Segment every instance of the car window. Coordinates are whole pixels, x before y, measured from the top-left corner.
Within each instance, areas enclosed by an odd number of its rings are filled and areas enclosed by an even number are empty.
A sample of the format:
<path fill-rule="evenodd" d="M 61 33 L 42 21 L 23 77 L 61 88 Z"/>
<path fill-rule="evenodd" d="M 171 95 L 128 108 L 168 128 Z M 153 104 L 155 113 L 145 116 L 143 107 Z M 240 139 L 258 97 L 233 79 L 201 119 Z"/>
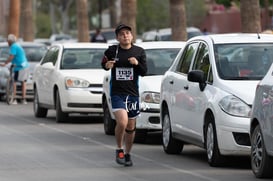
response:
<path fill-rule="evenodd" d="M 147 66 L 148 70 L 147 75 L 163 75 L 168 69 L 171 65 L 174 60 L 180 49 L 180 48 L 163 48 L 161 49 L 147 49 L 145 50 L 147 59 Z"/>
<path fill-rule="evenodd" d="M 208 45 L 207 47 L 204 43 L 200 43 L 199 48 L 198 46 L 198 51 L 195 57 L 195 59 L 193 63 L 193 68 L 191 69 L 196 70 L 202 70 L 204 72 L 205 76 L 205 80 L 207 80 L 207 78 L 210 68 L 210 62 L 209 58 Z"/>
<path fill-rule="evenodd" d="M 95 49 L 66 49 L 64 50 L 62 59 L 61 64 L 61 69 L 101 69 L 101 61 L 103 57 L 105 49 L 99 49 L 93 48 Z"/>
<path fill-rule="evenodd" d="M 45 46 L 26 46 L 22 45 L 23 48 L 25 52 L 27 58 L 29 62 L 39 62 L 41 59 L 45 54 L 47 50 L 47 47 Z M 9 56 L 9 48 L 8 46 L 6 47 L 1 47 L 0 50 L 0 61 L 6 61 Z"/>
<path fill-rule="evenodd" d="M 273 48 L 272 44 L 264 43 L 258 43 L 254 44 L 248 43 L 246 44 L 223 44 L 215 46 L 215 57 L 217 68 L 218 74 L 220 78 L 225 79 L 234 80 L 232 79 L 241 80 L 259 80 L 265 75 L 273 61 Z"/>
<path fill-rule="evenodd" d="M 47 50 L 47 47 L 45 46 L 34 46 L 32 47 L 23 47 L 25 51 L 27 58 L 29 62 L 39 62 L 41 59 L 45 54 Z"/>
<path fill-rule="evenodd" d="M 6 61 L 9 56 L 9 48 L 7 47 L 1 47 L 0 50 L 0 60 L 1 62 Z"/>
<path fill-rule="evenodd" d="M 54 46 L 52 47 L 48 50 L 41 63 L 42 64 L 49 62 L 52 62 L 54 66 L 56 62 L 58 57 L 59 48 Z"/>
<path fill-rule="evenodd" d="M 116 39 L 116 35 L 114 29 L 108 30 L 101 29 L 102 36 L 103 35 L 106 39 L 107 40 L 111 40 Z M 95 31 L 91 31 L 89 34 L 91 38 L 92 37 L 95 35 Z"/>
<path fill-rule="evenodd" d="M 191 31 L 193 32 L 188 32 L 187 37 L 189 39 L 196 36 L 202 35 L 202 32 L 200 31 Z"/>
<path fill-rule="evenodd" d="M 177 66 L 176 71 L 186 74 L 188 73 L 192 60 L 193 57 L 195 52 L 196 52 L 199 43 L 197 42 L 193 42 L 195 43 L 192 43 L 186 46 Z"/>

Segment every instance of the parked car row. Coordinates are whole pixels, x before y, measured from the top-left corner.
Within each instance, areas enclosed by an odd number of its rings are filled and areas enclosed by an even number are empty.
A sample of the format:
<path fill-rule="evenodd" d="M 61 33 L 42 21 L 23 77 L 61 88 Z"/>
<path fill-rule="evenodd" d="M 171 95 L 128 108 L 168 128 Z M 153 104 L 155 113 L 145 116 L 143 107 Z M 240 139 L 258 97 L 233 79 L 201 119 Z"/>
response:
<path fill-rule="evenodd" d="M 172 39 L 172 32 L 171 28 L 162 28 L 164 29 L 153 30 L 145 32 L 142 35 L 142 39 L 144 42 L 147 41 L 171 41 Z M 193 37 L 198 36 L 203 34 L 199 28 L 193 27 L 188 27 L 186 28 L 187 34 L 187 38 L 189 39 Z"/>
<path fill-rule="evenodd" d="M 208 162 L 210 166 L 219 166 L 224 164 L 227 156 L 250 156 L 252 169 L 256 177 L 260 178 L 273 176 L 273 148 L 272 144 L 273 136 L 273 118 L 272 114 L 273 90 L 273 36 L 266 34 L 243 34 L 225 34 L 198 36 L 192 38 L 185 42 L 144 42 L 136 44 L 145 49 L 147 55 L 148 75 L 140 78 L 140 94 L 141 116 L 137 119 L 136 142 L 144 142 L 148 131 L 162 131 L 162 142 L 163 150 L 168 154 L 178 154 L 182 151 L 185 144 L 193 144 L 205 149 Z M 64 122 L 70 114 L 78 113 L 83 114 L 96 114 L 103 115 L 104 129 L 105 134 L 114 135 L 115 121 L 111 109 L 111 101 L 109 93 L 110 73 L 102 69 L 100 64 L 103 53 L 108 47 L 108 43 L 61 43 L 52 45 L 36 67 L 33 75 L 34 97 L 34 113 L 36 117 L 46 117 L 48 109 L 56 109 L 56 122 Z"/>

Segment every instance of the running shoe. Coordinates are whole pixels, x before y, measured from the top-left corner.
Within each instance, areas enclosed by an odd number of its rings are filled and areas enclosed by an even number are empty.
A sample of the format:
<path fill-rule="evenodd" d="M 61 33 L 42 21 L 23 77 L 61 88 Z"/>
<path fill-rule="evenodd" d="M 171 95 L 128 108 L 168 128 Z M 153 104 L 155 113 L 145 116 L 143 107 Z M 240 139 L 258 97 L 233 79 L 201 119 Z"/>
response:
<path fill-rule="evenodd" d="M 23 99 L 22 102 L 22 104 L 27 104 L 27 103 L 26 99 Z"/>
<path fill-rule="evenodd" d="M 10 104 L 17 105 L 17 100 L 16 99 Z"/>
<path fill-rule="evenodd" d="M 125 161 L 124 166 L 132 166 L 133 164 L 133 162 L 132 162 L 130 154 L 125 154 Z"/>
<path fill-rule="evenodd" d="M 116 162 L 119 164 L 125 165 L 123 164 L 125 164 L 125 160 L 124 153 L 123 149 L 117 149 L 116 152 Z"/>

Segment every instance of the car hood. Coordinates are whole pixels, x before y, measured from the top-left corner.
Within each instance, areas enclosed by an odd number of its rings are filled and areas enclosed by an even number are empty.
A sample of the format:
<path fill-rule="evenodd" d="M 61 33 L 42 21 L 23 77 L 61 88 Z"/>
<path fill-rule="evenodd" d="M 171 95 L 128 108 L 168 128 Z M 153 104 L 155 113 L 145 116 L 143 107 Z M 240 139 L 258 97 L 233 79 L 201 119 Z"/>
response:
<path fill-rule="evenodd" d="M 101 69 L 80 69 L 74 70 L 76 69 L 72 69 L 70 70 L 62 70 L 62 73 L 64 77 L 71 77 L 80 78 L 88 81 L 92 84 L 102 84 L 103 82 L 103 77 L 105 73 L 105 70 Z"/>
<path fill-rule="evenodd" d="M 140 78 L 139 82 L 140 80 L 139 92 L 141 93 L 145 91 L 158 92 L 158 93 L 160 92 L 160 88 L 163 75 L 157 75 L 155 76 L 148 76 L 140 77 Z"/>
<path fill-rule="evenodd" d="M 251 105 L 253 104 L 253 102 L 255 94 L 256 87 L 259 82 L 260 81 L 224 81 L 221 86 L 222 88 L 222 89 L 239 98 L 248 104 Z"/>

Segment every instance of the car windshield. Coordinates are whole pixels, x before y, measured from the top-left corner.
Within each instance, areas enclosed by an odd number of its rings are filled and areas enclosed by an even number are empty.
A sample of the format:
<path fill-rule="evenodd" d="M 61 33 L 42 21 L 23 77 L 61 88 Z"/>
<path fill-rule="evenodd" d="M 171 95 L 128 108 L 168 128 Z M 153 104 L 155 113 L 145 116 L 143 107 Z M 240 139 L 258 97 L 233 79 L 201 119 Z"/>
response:
<path fill-rule="evenodd" d="M 114 31 L 109 31 L 107 32 L 102 32 L 102 33 L 105 37 L 107 40 L 114 39 L 116 39 L 116 36 Z"/>
<path fill-rule="evenodd" d="M 2 62 L 6 61 L 9 56 L 9 47 L 0 47 L 0 61 Z"/>
<path fill-rule="evenodd" d="M 101 61 L 104 54 L 105 49 L 97 49 L 93 48 L 95 49 L 66 49 L 64 50 L 62 59 L 61 64 L 61 69 L 101 69 Z"/>
<path fill-rule="evenodd" d="M 215 45 L 215 56 L 217 71 L 219 75 L 222 79 L 231 80 L 258 80 L 262 79 L 267 72 L 273 60 L 273 44 L 267 43 L 262 44 L 258 43 L 254 44 L 246 43 L 248 44 L 221 44 Z"/>
<path fill-rule="evenodd" d="M 41 59 L 45 54 L 47 50 L 47 47 L 45 46 L 34 46 L 32 47 L 23 47 L 25 51 L 27 58 L 29 62 L 39 62 Z"/>
<path fill-rule="evenodd" d="M 47 47 L 45 46 L 23 46 L 24 51 L 25 49 L 26 56 L 29 62 L 39 62 L 41 59 L 45 54 L 47 50 Z M 6 47 L 0 47 L 0 61 L 6 61 L 9 56 L 9 48 L 8 46 Z"/>
<path fill-rule="evenodd" d="M 163 75 L 168 69 L 171 65 L 174 60 L 180 49 L 181 48 L 169 48 L 163 49 L 163 48 L 161 49 L 147 49 L 145 50 L 147 59 L 147 66 L 148 70 L 147 75 Z"/>

